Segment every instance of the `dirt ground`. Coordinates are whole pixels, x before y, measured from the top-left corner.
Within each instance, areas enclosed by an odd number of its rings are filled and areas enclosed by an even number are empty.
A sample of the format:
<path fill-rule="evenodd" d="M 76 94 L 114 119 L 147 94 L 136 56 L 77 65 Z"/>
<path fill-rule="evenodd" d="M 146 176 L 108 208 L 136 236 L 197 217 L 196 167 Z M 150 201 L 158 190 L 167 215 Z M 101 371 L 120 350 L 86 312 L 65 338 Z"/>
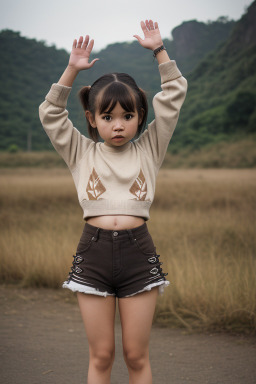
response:
<path fill-rule="evenodd" d="M 7 384 L 86 384 L 87 369 L 89 358 L 87 341 L 76 299 L 73 293 L 67 290 L 35 289 L 23 289 L 10 285 L 1 285 L 0 290 L 1 311 L 0 322 L 1 341 L 0 348 L 1 369 L 0 374 L 1 382 Z M 224 334 L 188 334 L 180 329 L 170 329 L 153 326 L 151 336 L 150 355 L 154 384 L 181 384 L 185 383 L 208 384 L 256 384 L 256 337 L 236 336 Z M 122 357 L 121 328 L 117 312 L 116 325 L 116 355 L 112 373 L 111 384 L 128 383 L 128 372 Z"/>

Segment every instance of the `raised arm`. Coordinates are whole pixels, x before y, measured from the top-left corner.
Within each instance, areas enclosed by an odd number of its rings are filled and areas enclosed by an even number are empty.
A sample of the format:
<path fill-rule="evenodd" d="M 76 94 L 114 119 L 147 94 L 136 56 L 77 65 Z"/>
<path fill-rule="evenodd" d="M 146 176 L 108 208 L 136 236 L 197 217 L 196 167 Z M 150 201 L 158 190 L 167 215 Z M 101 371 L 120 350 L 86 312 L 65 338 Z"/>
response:
<path fill-rule="evenodd" d="M 83 41 L 82 35 L 78 41 L 74 39 L 72 50 L 70 56 L 68 65 L 58 82 L 53 84 L 44 101 L 39 108 L 39 116 L 42 124 L 53 145 L 56 150 L 62 157 L 71 170 L 75 168 L 82 157 L 92 143 L 92 140 L 87 138 L 76 129 L 68 118 L 68 112 L 66 109 L 67 102 L 74 80 L 80 71 L 88 69 L 92 67 L 98 59 L 95 59 L 89 63 L 89 59 L 93 46 L 94 42 L 92 39 L 90 42 L 88 34 Z"/>
<path fill-rule="evenodd" d="M 168 145 L 176 126 L 179 116 L 180 110 L 185 99 L 187 88 L 187 82 L 177 67 L 176 62 L 170 59 L 165 49 L 156 54 L 159 66 L 158 65 L 161 78 L 161 85 L 162 91 L 157 94 L 153 100 L 153 104 L 155 115 L 155 119 L 135 142 L 138 146 L 150 156 L 151 156 L 157 170 L 160 168 L 166 153 Z M 158 25 L 151 20 L 140 23 L 144 34 L 144 39 L 143 39 L 136 35 L 134 35 L 142 46 L 153 51 L 162 46 L 163 44 Z"/>

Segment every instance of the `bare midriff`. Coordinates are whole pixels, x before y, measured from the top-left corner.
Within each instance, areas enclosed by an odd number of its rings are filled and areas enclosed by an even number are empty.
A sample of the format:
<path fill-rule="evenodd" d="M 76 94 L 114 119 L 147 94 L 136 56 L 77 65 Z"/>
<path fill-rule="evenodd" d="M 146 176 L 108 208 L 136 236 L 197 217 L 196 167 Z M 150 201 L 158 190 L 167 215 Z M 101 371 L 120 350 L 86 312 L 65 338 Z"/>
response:
<path fill-rule="evenodd" d="M 91 217 L 86 220 L 89 224 L 94 226 L 109 230 L 116 230 L 131 229 L 139 226 L 145 223 L 145 220 L 141 217 L 125 215 L 106 215 L 102 216 L 97 216 Z"/>

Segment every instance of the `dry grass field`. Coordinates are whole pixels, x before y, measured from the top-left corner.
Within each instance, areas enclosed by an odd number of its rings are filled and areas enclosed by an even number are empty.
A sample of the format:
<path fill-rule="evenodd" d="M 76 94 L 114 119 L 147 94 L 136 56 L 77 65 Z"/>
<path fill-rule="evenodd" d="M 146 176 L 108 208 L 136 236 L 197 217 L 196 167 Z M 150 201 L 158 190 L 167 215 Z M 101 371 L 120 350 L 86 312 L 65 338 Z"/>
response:
<path fill-rule="evenodd" d="M 154 319 L 157 323 L 170 326 L 182 326 L 188 329 L 223 330 L 253 333 L 256 329 L 256 254 L 256 169 L 231 170 L 199 169 L 173 170 L 163 169 L 159 172 L 155 200 L 150 212 L 151 216 L 148 225 L 164 265 L 164 271 L 169 273 L 168 278 L 172 284 L 165 290 L 164 296 L 159 297 Z M 49 169 L 21 167 L 17 169 L 0 168 L 0 282 L 16 283 L 26 287 L 37 286 L 60 287 L 69 270 L 84 224 L 74 185 L 69 171 L 64 168 Z"/>

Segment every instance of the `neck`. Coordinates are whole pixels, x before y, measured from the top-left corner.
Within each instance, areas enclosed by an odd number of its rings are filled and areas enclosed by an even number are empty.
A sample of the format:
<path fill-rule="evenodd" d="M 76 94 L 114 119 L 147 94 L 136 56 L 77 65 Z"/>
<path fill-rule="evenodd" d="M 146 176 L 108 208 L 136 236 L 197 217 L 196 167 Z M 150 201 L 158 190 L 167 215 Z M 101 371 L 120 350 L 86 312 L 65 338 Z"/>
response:
<path fill-rule="evenodd" d="M 111 152 L 122 152 L 126 150 L 130 147 L 131 143 L 130 141 L 129 141 L 123 145 L 119 146 L 114 146 L 110 144 L 105 141 L 103 144 L 103 149 L 104 149 Z"/>

